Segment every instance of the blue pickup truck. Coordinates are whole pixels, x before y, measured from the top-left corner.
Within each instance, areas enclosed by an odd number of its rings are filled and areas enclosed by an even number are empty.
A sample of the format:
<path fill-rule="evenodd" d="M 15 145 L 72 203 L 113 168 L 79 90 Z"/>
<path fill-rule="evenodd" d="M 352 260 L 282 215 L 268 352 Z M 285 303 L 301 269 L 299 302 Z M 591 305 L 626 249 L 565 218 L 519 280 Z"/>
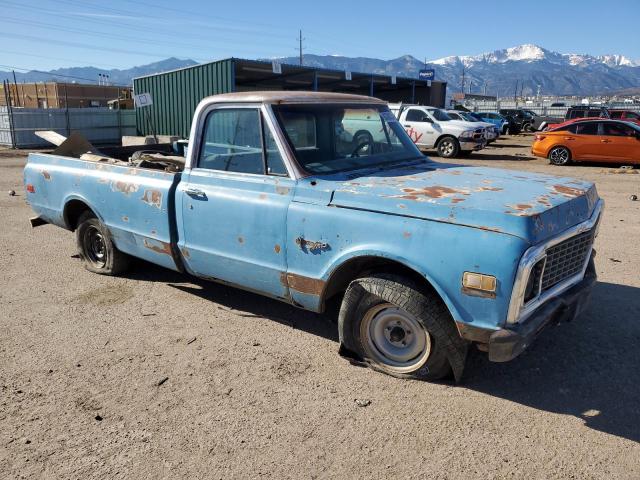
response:
<path fill-rule="evenodd" d="M 178 271 L 266 295 L 320 313 L 332 299 L 341 301 L 337 322 L 341 354 L 394 376 L 436 380 L 452 374 L 460 379 L 469 345 L 474 344 L 493 361 L 508 361 L 520 354 L 546 324 L 574 319 L 584 309 L 596 278 L 592 249 L 603 205 L 593 184 L 568 178 L 436 162 L 422 155 L 384 102 L 368 97 L 328 93 L 284 92 L 222 94 L 204 99 L 195 112 L 187 152 L 183 158 L 169 152 L 134 152 L 124 147 L 107 152 L 63 143 L 51 154 L 31 153 L 23 175 L 27 198 L 36 214 L 31 225 L 52 224 L 75 232 L 79 253 L 87 270 L 113 276 L 125 270 L 132 256 Z"/>

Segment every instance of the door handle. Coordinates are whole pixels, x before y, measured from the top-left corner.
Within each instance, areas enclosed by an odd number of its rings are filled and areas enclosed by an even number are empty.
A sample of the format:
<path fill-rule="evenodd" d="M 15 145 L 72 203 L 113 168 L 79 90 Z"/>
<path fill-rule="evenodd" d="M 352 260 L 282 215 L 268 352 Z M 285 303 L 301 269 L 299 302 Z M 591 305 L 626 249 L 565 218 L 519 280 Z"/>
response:
<path fill-rule="evenodd" d="M 602 143 L 611 143 L 611 140 L 606 139 L 602 139 L 601 142 Z"/>
<path fill-rule="evenodd" d="M 411 128 L 412 125 L 408 124 L 404 124 L 404 128 L 405 127 Z"/>
<path fill-rule="evenodd" d="M 569 141 L 574 140 L 574 137 L 564 137 L 564 139 Z"/>
<path fill-rule="evenodd" d="M 206 195 L 204 191 L 197 189 L 189 188 L 184 191 L 187 195 L 194 197 L 202 198 L 206 198 Z"/>

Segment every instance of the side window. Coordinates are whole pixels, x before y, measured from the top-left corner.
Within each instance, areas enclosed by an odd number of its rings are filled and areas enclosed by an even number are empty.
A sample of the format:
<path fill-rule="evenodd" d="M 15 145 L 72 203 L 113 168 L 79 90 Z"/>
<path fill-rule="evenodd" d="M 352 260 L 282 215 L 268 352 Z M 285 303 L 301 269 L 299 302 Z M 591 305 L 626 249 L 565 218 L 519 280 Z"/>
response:
<path fill-rule="evenodd" d="M 459 114 L 458 114 L 454 112 L 447 112 L 450 117 L 455 120 L 462 120 L 462 119 Z"/>
<path fill-rule="evenodd" d="M 256 174 L 263 174 L 264 170 L 260 129 L 260 113 L 258 109 L 222 109 L 214 110 L 208 114 L 205 125 L 203 140 L 198 161 L 198 168 Z"/>
<path fill-rule="evenodd" d="M 598 135 L 598 122 L 585 122 L 576 124 L 576 134 L 587 135 Z"/>
<path fill-rule="evenodd" d="M 287 176 L 287 171 L 283 160 L 274 137 L 267 125 L 264 125 L 265 158 L 267 169 L 267 173 L 271 175 Z"/>
<path fill-rule="evenodd" d="M 634 112 L 626 112 L 625 117 L 625 118 L 630 119 L 640 119 L 640 115 L 638 113 Z"/>
<path fill-rule="evenodd" d="M 613 118 L 622 118 L 622 112 L 618 111 L 612 111 L 614 112 L 610 112 L 610 117 Z"/>
<path fill-rule="evenodd" d="M 577 133 L 577 129 L 579 124 L 573 124 L 563 128 L 555 130 L 558 131 L 563 131 L 565 130 L 571 133 L 575 134 Z"/>
<path fill-rule="evenodd" d="M 611 122 L 607 122 L 603 124 L 603 130 L 604 130 L 603 134 L 609 136 L 635 136 L 635 130 L 625 125 Z"/>
<path fill-rule="evenodd" d="M 409 109 L 406 116 L 406 121 L 408 121 L 421 122 L 423 118 L 425 115 L 421 110 L 415 109 Z"/>

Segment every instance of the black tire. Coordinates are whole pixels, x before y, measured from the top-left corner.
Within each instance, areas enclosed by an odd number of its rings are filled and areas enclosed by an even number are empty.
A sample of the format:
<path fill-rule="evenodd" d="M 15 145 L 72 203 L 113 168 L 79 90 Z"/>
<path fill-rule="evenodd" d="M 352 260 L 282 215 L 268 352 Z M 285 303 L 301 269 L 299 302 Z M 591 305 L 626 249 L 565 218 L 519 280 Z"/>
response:
<path fill-rule="evenodd" d="M 123 272 L 128 268 L 130 258 L 125 254 L 116 249 L 111 240 L 109 232 L 103 223 L 90 211 L 86 211 L 80 216 L 76 230 L 76 241 L 79 254 L 83 262 L 84 267 L 91 272 L 106 275 L 116 275 Z"/>
<path fill-rule="evenodd" d="M 422 291 L 405 278 L 393 275 L 374 275 L 353 280 L 344 295 L 338 318 L 338 323 L 341 351 L 345 355 L 359 360 L 376 370 L 396 377 L 434 381 L 448 376 L 453 371 L 456 380 L 461 379 L 467 352 L 467 343 L 460 338 L 449 311 L 437 294 Z M 397 359 L 406 357 L 406 361 Z"/>
<path fill-rule="evenodd" d="M 458 141 L 455 137 L 447 136 L 440 139 L 436 147 L 438 155 L 443 158 L 453 158 L 457 157 L 460 151 L 460 146 Z"/>
<path fill-rule="evenodd" d="M 570 150 L 568 148 L 561 146 L 556 146 L 549 151 L 548 158 L 551 164 L 559 166 L 566 165 L 570 163 L 572 158 Z"/>
<path fill-rule="evenodd" d="M 532 125 L 529 123 L 525 123 L 522 128 L 524 132 L 532 132 L 533 130 Z"/>

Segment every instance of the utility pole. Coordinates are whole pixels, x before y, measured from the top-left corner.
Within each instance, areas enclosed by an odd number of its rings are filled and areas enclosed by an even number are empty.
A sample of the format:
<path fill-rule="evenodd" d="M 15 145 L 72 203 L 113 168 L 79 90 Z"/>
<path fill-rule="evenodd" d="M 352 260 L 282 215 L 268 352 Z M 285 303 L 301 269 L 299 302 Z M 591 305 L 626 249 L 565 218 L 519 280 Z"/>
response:
<path fill-rule="evenodd" d="M 517 108 L 517 102 L 518 84 L 518 80 L 516 80 L 516 82 L 514 94 L 514 101 Z"/>
<path fill-rule="evenodd" d="M 461 91 L 464 95 L 465 77 L 465 66 L 463 62 L 462 68 L 461 85 L 462 86 Z"/>
<path fill-rule="evenodd" d="M 303 48 L 302 43 L 304 39 L 302 36 L 302 31 L 300 28 L 299 33 L 299 38 L 298 36 L 299 45 L 299 63 L 301 67 L 303 64 Z"/>

